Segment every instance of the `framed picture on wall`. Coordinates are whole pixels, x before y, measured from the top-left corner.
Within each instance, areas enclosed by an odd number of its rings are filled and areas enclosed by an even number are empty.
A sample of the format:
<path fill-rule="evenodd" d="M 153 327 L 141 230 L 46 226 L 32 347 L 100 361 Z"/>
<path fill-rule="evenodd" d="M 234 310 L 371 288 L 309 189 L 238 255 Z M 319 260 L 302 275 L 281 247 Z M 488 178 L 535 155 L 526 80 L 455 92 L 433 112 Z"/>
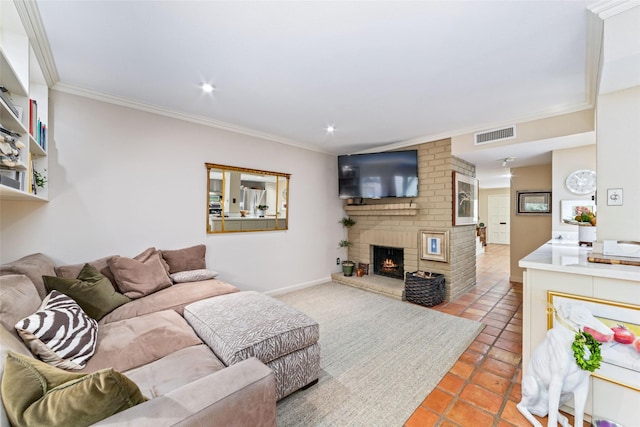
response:
<path fill-rule="evenodd" d="M 431 260 L 435 261 L 448 262 L 449 242 L 449 231 L 421 231 L 421 260 Z"/>
<path fill-rule="evenodd" d="M 593 376 L 640 392 L 640 352 L 636 347 L 637 343 L 634 338 L 640 335 L 640 306 L 632 304 L 615 302 L 606 300 L 563 293 L 548 291 L 547 296 L 548 301 L 551 306 L 556 306 L 562 302 L 567 302 L 584 305 L 594 317 L 612 329 L 612 336 L 594 337 L 601 343 L 600 350 L 603 358 L 600 367 L 592 373 Z M 547 323 L 548 330 L 554 326 L 555 319 L 553 313 L 549 312 Z"/>
<path fill-rule="evenodd" d="M 478 180 L 472 177 L 453 171 L 453 226 L 478 224 Z"/>
<path fill-rule="evenodd" d="M 551 215 L 551 191 L 517 191 L 517 196 L 516 215 Z"/>

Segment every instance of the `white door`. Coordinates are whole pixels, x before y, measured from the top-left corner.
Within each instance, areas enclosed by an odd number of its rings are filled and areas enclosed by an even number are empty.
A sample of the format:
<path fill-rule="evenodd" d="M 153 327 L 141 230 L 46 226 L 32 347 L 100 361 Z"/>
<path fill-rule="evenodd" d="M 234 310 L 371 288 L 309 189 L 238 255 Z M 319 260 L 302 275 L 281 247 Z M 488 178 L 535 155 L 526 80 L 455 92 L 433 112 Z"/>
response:
<path fill-rule="evenodd" d="M 488 214 L 489 216 L 487 230 L 487 243 L 500 244 L 510 244 L 510 226 L 509 222 L 510 216 L 510 195 L 488 195 Z"/>

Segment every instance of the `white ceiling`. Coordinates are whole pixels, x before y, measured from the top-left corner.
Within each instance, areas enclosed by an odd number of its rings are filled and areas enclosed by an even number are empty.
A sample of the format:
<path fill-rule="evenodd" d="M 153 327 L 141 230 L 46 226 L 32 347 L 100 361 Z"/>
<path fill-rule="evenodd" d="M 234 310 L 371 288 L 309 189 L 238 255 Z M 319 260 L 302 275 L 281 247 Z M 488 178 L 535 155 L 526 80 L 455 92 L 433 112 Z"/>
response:
<path fill-rule="evenodd" d="M 583 109 L 594 102 L 589 99 L 587 1 L 131 1 L 84 1 L 36 0 L 51 51 L 60 90 L 80 91 L 194 118 L 210 124 L 324 152 L 342 154 L 419 142 L 486 129 L 490 124 L 520 121 Z M 545 155 L 538 143 L 535 150 L 523 150 L 519 158 Z M 207 81 L 217 88 L 212 94 L 203 94 L 198 86 Z M 332 136 L 324 130 L 330 123 L 337 128 Z"/>

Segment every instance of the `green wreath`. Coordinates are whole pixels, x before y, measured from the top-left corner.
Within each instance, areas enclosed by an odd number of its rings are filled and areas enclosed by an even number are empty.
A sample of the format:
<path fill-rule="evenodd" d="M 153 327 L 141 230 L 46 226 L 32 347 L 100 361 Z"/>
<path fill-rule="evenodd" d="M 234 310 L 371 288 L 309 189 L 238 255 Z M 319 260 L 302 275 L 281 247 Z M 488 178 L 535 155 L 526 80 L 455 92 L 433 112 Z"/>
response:
<path fill-rule="evenodd" d="M 601 344 L 590 334 L 586 332 L 578 332 L 575 336 L 575 338 L 572 344 L 572 348 L 575 360 L 577 364 L 582 370 L 586 370 L 592 372 L 599 368 L 602 357 L 600 349 Z M 585 359 L 585 347 L 589 350 L 590 354 L 589 359 Z"/>

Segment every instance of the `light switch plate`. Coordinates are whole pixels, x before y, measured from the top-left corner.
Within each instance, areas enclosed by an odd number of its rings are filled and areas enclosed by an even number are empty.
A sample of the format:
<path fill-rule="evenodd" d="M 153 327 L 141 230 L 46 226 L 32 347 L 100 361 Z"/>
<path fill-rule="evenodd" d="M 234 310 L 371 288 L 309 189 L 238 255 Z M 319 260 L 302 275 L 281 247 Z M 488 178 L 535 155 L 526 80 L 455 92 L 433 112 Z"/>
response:
<path fill-rule="evenodd" d="M 623 204 L 623 189 L 621 188 L 616 188 L 612 189 L 607 189 L 607 205 L 610 206 L 622 206 Z"/>

